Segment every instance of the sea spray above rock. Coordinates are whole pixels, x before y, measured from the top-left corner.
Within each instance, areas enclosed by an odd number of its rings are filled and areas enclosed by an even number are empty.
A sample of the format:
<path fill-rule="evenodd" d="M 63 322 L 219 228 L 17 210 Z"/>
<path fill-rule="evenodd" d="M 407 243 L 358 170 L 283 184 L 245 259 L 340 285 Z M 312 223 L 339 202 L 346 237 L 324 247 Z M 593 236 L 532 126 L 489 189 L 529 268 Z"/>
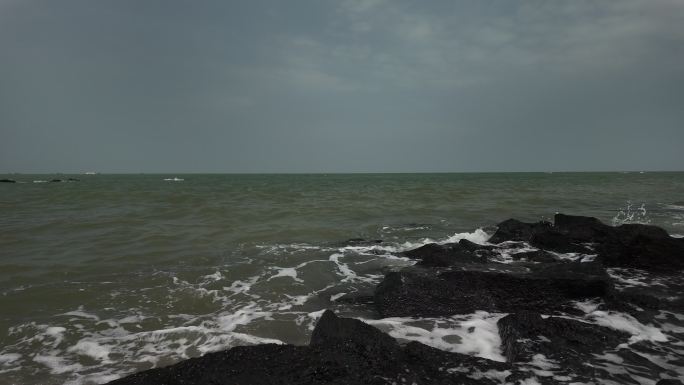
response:
<path fill-rule="evenodd" d="M 596 252 L 606 266 L 633 267 L 652 270 L 684 269 L 684 239 L 670 237 L 663 229 L 655 226 L 640 224 L 624 224 L 615 227 L 604 224 L 596 218 L 561 214 L 555 214 L 553 225 L 547 222 L 526 223 L 511 219 L 499 223 L 497 232 L 488 240 L 493 243 L 500 243 L 506 241 L 523 241 L 541 249 L 565 253 L 585 253 Z"/>

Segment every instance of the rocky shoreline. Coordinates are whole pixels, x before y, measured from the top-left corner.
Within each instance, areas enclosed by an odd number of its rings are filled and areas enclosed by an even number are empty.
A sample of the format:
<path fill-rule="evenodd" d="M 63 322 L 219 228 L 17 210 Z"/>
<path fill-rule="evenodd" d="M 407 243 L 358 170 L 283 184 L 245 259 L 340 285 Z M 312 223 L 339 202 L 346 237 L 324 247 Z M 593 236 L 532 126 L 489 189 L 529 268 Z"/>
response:
<path fill-rule="evenodd" d="M 154 384 L 493 384 L 620 383 L 679 384 L 684 358 L 675 351 L 666 363 L 650 359 L 649 351 L 660 347 L 638 339 L 627 328 L 607 322 L 587 322 L 581 319 L 589 302 L 594 315 L 609 315 L 616 311 L 647 325 L 657 317 L 684 314 L 682 271 L 684 267 L 684 239 L 670 237 L 662 228 L 639 224 L 626 224 L 616 227 L 605 225 L 595 218 L 557 214 L 553 222 L 526 223 L 511 219 L 500 223 L 486 246 L 463 240 L 457 243 L 429 244 L 402 254 L 418 262 L 413 266 L 387 273 L 371 297 L 341 299 L 373 306 L 379 318 L 398 317 L 446 317 L 483 311 L 502 314 L 497 323 L 504 362 L 444 351 L 416 342 L 404 343 L 359 320 L 339 317 L 329 310 L 322 315 L 314 329 L 308 346 L 280 345 L 271 344 L 239 347 L 194 358 L 167 367 L 150 369 L 109 383 L 113 385 Z M 612 370 L 591 363 L 597 357 L 610 357 L 615 365 L 627 364 L 638 367 L 644 381 L 635 381 L 628 371 Z M 648 274 L 654 285 L 622 285 L 628 278 L 614 279 L 610 270 Z M 504 255 L 511 263 L 500 263 Z M 677 335 L 684 337 L 683 329 Z"/>

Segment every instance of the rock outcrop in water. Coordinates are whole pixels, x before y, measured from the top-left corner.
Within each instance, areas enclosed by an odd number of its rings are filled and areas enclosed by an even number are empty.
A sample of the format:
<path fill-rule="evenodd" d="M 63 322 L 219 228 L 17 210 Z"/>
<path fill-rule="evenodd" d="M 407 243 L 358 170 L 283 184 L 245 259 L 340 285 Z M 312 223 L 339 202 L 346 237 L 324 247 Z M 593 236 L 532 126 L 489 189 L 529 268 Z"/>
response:
<path fill-rule="evenodd" d="M 486 246 L 463 240 L 457 243 L 429 244 L 401 254 L 418 261 L 415 266 L 388 273 L 372 295 L 363 295 L 358 303 L 374 307 L 380 317 L 448 317 L 480 311 L 503 313 L 497 323 L 505 363 L 439 350 L 417 342 L 398 341 L 374 327 L 357 320 L 337 317 L 331 310 L 324 312 L 313 331 L 309 346 L 269 345 L 238 347 L 192 359 L 168 367 L 149 370 L 112 382 L 117 385 L 170 384 L 521 384 L 591 383 L 597 379 L 609 379 L 615 383 L 635 383 L 628 372 L 614 365 L 628 362 L 644 376 L 659 384 L 676 384 L 677 366 L 684 365 L 684 360 L 675 358 L 672 362 L 655 362 L 649 358 L 654 347 L 626 332 L 572 318 L 586 314 L 578 304 L 586 300 L 603 308 L 594 315 L 611 318 L 611 310 L 624 311 L 647 323 L 655 317 L 675 316 L 660 310 L 684 309 L 682 273 L 684 266 L 684 240 L 670 237 L 664 230 L 654 226 L 631 224 L 614 227 L 603 224 L 596 218 L 556 214 L 554 222 L 525 223 L 512 219 L 502 222 Z M 658 284 L 651 286 L 624 286 L 640 271 L 647 271 Z M 618 280 L 612 278 L 607 267 L 623 274 Z M 652 331 L 654 341 L 662 341 L 664 337 Z M 510 259 L 508 264 L 499 263 L 505 253 Z"/>
<path fill-rule="evenodd" d="M 382 317 L 421 316 L 449 316 L 455 314 L 468 314 L 478 310 L 493 312 L 514 312 L 520 310 L 526 310 L 550 313 L 573 309 L 572 301 L 609 295 L 613 287 L 606 272 L 595 263 L 569 263 L 529 268 L 529 270 L 507 271 L 500 269 L 496 271 L 484 270 L 475 270 L 470 267 L 460 267 L 452 269 L 400 271 L 387 274 L 384 281 L 376 288 L 375 301 L 378 312 Z"/>
<path fill-rule="evenodd" d="M 235 348 L 221 352 L 211 353 L 170 366 L 141 372 L 110 383 L 110 385 L 144 385 L 269 384 L 392 384 L 497 384 L 494 380 L 477 379 L 477 372 L 493 370 L 506 374 L 509 368 L 507 364 L 456 353 L 449 353 L 415 342 L 402 346 L 393 338 L 373 327 L 355 319 L 339 318 L 331 311 L 325 311 L 313 332 L 309 346 L 277 345 L 272 344 Z"/>
<path fill-rule="evenodd" d="M 511 219 L 501 223 L 496 233 L 491 237 L 490 242 L 499 243 L 506 241 L 523 241 L 544 250 L 566 253 L 576 253 L 597 254 L 606 267 L 629 267 L 650 270 L 684 269 L 684 239 L 673 238 L 659 227 L 641 224 L 625 224 L 615 227 L 607 225 L 592 217 L 576 216 L 556 214 L 554 218 L 554 225 L 547 222 L 526 223 Z"/>

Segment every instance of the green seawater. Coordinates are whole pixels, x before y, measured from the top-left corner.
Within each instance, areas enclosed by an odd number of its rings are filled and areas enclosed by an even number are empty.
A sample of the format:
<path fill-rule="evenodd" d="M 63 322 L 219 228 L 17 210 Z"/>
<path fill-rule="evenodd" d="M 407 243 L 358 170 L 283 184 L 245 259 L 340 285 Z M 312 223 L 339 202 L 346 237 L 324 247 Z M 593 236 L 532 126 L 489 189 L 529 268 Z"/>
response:
<path fill-rule="evenodd" d="M 373 289 L 385 272 L 412 264 L 399 256 L 400 251 L 432 241 L 443 241 L 453 236 L 484 241 L 496 223 L 511 217 L 526 221 L 551 220 L 555 212 L 594 216 L 610 224 L 641 222 L 661 226 L 672 234 L 684 234 L 684 173 L 493 173 L 471 174 L 159 175 L 0 175 L 23 183 L 0 183 L 0 384 L 101 383 L 138 370 L 165 365 L 193 356 L 238 345 L 268 342 L 306 344 L 316 316 L 326 307 L 355 317 L 375 317 L 371 308 L 334 301 L 339 295 Z M 37 183 L 33 181 L 78 178 L 79 182 Z M 356 238 L 385 241 L 376 245 L 347 241 Z M 164 181 L 175 177 L 183 181 Z"/>

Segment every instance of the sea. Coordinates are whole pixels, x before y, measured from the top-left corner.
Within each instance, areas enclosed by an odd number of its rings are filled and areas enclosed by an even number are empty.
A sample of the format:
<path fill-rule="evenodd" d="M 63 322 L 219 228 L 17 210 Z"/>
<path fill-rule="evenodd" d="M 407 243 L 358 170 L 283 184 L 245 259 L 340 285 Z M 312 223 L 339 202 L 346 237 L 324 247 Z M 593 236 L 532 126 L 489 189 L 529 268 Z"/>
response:
<path fill-rule="evenodd" d="M 609 224 L 644 223 L 661 226 L 674 236 L 684 236 L 684 173 L 652 172 L 609 172 L 605 173 L 455 173 L 433 174 L 178 174 L 0 175 L 19 183 L 0 183 L 0 384 L 101 384 L 140 370 L 169 365 L 188 358 L 241 345 L 268 343 L 307 344 L 315 322 L 325 309 L 366 321 L 404 341 L 415 340 L 445 350 L 503 361 L 496 323 L 503 315 L 483 312 L 436 319 L 378 318 L 371 305 L 341 299 L 371 292 L 387 272 L 414 264 L 400 253 L 431 242 L 445 243 L 465 239 L 485 244 L 499 222 L 512 217 L 525 221 L 552 220 L 554 213 L 594 216 Z M 684 315 L 663 312 L 647 322 L 622 313 L 597 310 L 597 303 L 577 303 L 587 313 L 583 320 L 631 333 L 630 344 L 651 344 L 648 353 L 640 353 L 667 377 L 684 379 Z M 640 365 L 631 365 L 613 352 L 606 352 L 591 363 L 606 369 L 606 378 L 597 383 L 654 384 L 656 379 Z M 622 286 L 653 285 L 646 273 L 615 268 L 610 272 Z M 545 361 L 532 375 L 553 377 L 553 365 Z"/>

